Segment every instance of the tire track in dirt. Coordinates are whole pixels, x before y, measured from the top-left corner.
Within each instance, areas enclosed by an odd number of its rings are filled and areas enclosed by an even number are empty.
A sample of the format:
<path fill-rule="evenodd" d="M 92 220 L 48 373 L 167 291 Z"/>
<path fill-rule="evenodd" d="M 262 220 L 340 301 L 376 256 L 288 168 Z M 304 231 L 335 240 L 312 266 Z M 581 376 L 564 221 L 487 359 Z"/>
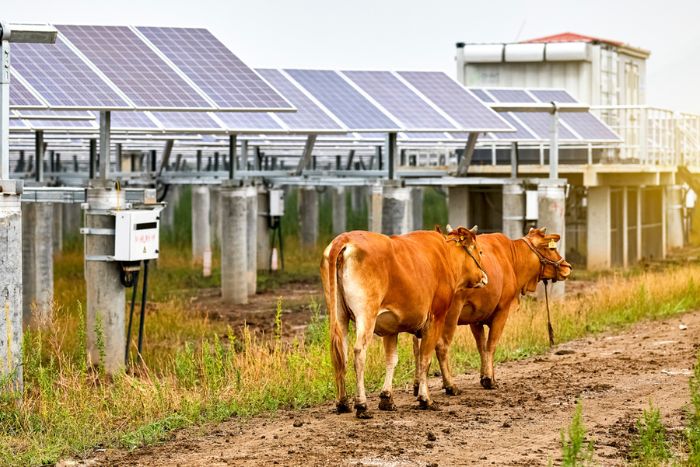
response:
<path fill-rule="evenodd" d="M 462 394 L 451 398 L 440 392 L 440 378 L 430 378 L 430 388 L 443 410 L 426 412 L 415 410 L 416 403 L 408 386 L 397 388 L 395 396 L 398 412 L 380 412 L 374 408 L 374 420 L 356 420 L 352 414 L 335 415 L 332 403 L 298 411 L 285 411 L 246 420 L 233 419 L 215 426 L 180 431 L 168 442 L 129 453 L 116 450 L 101 453 L 89 461 L 111 465 L 363 465 L 401 466 L 452 465 L 546 465 L 551 457 L 556 464 L 560 459 L 559 431 L 569 425 L 577 398 L 583 399 L 585 424 L 596 443 L 596 460 L 603 465 L 624 465 L 636 420 L 651 401 L 660 408 L 671 437 L 681 437 L 689 398 L 688 382 L 700 343 L 700 311 L 660 321 L 637 324 L 617 334 L 605 334 L 560 345 L 548 354 L 521 361 L 498 365 L 495 372 L 500 386 L 492 391 L 480 389 L 477 370 L 455 378 Z M 369 407 L 376 408 L 379 396 L 371 394 Z M 687 330 L 679 330 L 679 324 L 687 324 Z"/>

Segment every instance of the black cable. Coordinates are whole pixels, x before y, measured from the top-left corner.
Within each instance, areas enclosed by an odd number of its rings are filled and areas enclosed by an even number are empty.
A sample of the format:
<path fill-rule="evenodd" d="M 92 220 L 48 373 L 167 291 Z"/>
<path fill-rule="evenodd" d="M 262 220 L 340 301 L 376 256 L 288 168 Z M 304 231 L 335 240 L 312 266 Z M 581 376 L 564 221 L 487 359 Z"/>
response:
<path fill-rule="evenodd" d="M 148 268 L 149 260 L 145 260 L 143 264 L 143 272 L 144 270 L 143 279 L 142 291 L 141 310 L 139 327 L 138 344 L 138 354 L 142 359 L 142 353 L 143 339 L 145 319 L 145 309 L 147 296 L 148 282 Z"/>
<path fill-rule="evenodd" d="M 127 332 L 126 344 L 125 355 L 125 365 L 129 365 L 129 355 L 131 339 L 131 333 L 133 317 L 135 305 L 135 301 L 137 289 L 138 281 L 138 270 L 133 273 L 134 278 L 131 286 L 133 287 L 130 307 L 130 311 Z"/>

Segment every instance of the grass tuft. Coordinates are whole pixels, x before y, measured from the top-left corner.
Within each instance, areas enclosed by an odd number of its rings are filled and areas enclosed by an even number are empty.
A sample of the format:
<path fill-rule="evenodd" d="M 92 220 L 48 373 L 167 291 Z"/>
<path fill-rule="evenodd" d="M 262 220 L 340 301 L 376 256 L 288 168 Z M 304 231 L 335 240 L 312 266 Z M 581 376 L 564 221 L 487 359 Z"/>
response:
<path fill-rule="evenodd" d="M 592 441 L 586 441 L 587 435 L 587 431 L 583 422 L 583 405 L 580 399 L 576 405 L 573 417 L 566 433 L 562 429 L 560 439 L 562 454 L 562 465 L 571 467 L 587 465 L 591 465 L 594 452 L 594 445 Z"/>
<path fill-rule="evenodd" d="M 672 457 L 666 437 L 666 430 L 661 420 L 660 411 L 650 403 L 649 408 L 644 410 L 641 419 L 637 421 L 637 429 L 640 436 L 632 443 L 630 457 L 635 465 L 646 466 L 653 466 L 660 465 Z"/>

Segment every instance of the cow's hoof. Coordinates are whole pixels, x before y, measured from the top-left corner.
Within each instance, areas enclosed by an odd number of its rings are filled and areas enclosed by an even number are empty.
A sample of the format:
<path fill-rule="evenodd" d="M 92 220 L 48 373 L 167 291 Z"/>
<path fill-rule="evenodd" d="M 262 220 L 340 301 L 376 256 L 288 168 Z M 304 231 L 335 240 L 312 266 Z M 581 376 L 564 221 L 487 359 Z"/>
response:
<path fill-rule="evenodd" d="M 380 392 L 380 398 L 379 409 L 385 411 L 396 411 L 397 408 L 393 400 L 392 394 L 388 392 Z"/>
<path fill-rule="evenodd" d="M 457 396 L 461 394 L 461 390 L 460 390 L 455 386 L 449 386 L 444 388 L 445 390 L 446 395 L 451 396 Z"/>
<path fill-rule="evenodd" d="M 496 387 L 496 382 L 489 377 L 483 376 L 482 376 L 480 380 L 480 383 L 483 388 L 488 389 L 495 389 Z"/>
<path fill-rule="evenodd" d="M 352 412 L 352 411 L 351 407 L 347 399 L 342 400 L 336 403 L 336 413 L 339 414 L 348 413 Z"/>
<path fill-rule="evenodd" d="M 356 416 L 356 418 L 361 419 L 372 419 L 373 417 L 372 413 L 368 410 L 366 403 L 362 404 L 355 404 Z"/>
<path fill-rule="evenodd" d="M 419 404 L 418 408 L 421 410 L 439 411 L 441 409 L 439 404 L 433 401 L 428 401 L 424 399 L 419 399 Z"/>
<path fill-rule="evenodd" d="M 413 396 L 416 397 L 418 396 L 419 390 L 419 385 L 418 383 L 414 383 L 413 388 Z"/>

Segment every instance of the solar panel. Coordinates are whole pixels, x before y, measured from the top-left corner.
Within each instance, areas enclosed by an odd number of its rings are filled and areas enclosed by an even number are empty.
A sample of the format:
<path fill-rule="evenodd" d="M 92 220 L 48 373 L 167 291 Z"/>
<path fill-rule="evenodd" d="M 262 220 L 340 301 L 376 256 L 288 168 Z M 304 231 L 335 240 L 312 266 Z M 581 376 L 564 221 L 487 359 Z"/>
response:
<path fill-rule="evenodd" d="M 530 93 L 534 95 L 538 99 L 542 102 L 547 103 L 553 102 L 566 103 L 575 103 L 577 102 L 567 91 L 563 90 L 547 90 L 529 89 Z"/>
<path fill-rule="evenodd" d="M 560 112 L 559 115 L 561 120 L 567 124 L 584 139 L 591 140 L 619 140 L 620 138 L 604 124 L 593 115 L 589 113 L 575 112 Z"/>
<path fill-rule="evenodd" d="M 405 134 L 405 139 L 412 140 L 448 140 L 450 139 L 446 133 L 438 132 L 410 132 Z"/>
<path fill-rule="evenodd" d="M 442 116 L 420 97 L 389 71 L 343 71 L 344 75 L 348 77 L 377 102 L 389 112 L 400 120 L 404 130 L 417 129 L 455 129 L 454 125 Z"/>
<path fill-rule="evenodd" d="M 31 128 L 38 129 L 47 129 L 51 130 L 68 129 L 97 129 L 98 125 L 96 121 L 92 120 L 67 120 L 49 119 L 45 120 L 37 119 L 32 119 L 30 120 L 25 120 Z"/>
<path fill-rule="evenodd" d="M 514 112 L 513 114 L 536 134 L 538 138 L 545 139 L 551 139 L 552 116 L 551 114 L 542 112 Z M 559 125 L 559 139 L 579 139 L 573 134 L 561 125 Z"/>
<path fill-rule="evenodd" d="M 334 71 L 326 70 L 285 70 L 290 76 L 307 90 L 350 129 L 357 130 L 370 130 L 395 131 L 399 130 L 398 126 L 356 90 Z"/>
<path fill-rule="evenodd" d="M 515 89 L 487 89 L 488 93 L 490 94 L 501 103 L 532 103 L 537 102 L 523 90 Z"/>
<path fill-rule="evenodd" d="M 27 126 L 22 120 L 18 119 L 10 119 L 9 126 L 11 128 L 27 128 Z"/>
<path fill-rule="evenodd" d="M 516 132 L 500 133 L 493 133 L 497 139 L 508 140 L 533 140 L 536 138 L 528 131 L 509 113 L 501 113 L 500 115 L 509 122 L 512 126 L 516 128 Z"/>
<path fill-rule="evenodd" d="M 266 113 L 255 112 L 220 112 L 215 115 L 225 124 L 228 129 L 235 130 L 266 130 L 279 131 L 284 130 L 279 123 Z"/>
<path fill-rule="evenodd" d="M 58 26 L 59 31 L 75 46 L 105 75 L 123 91 L 137 106 L 163 109 L 172 108 L 204 109 L 213 107 L 200 95 L 132 31 L 128 27 L 120 26 Z"/>
<path fill-rule="evenodd" d="M 200 129 L 205 130 L 209 129 L 214 130 L 219 130 L 223 129 L 206 113 L 200 112 L 152 112 L 153 116 L 161 123 L 164 128 L 169 129 L 184 129 L 189 130 Z"/>
<path fill-rule="evenodd" d="M 14 108 L 17 107 L 45 107 L 45 105 L 36 97 L 17 79 L 12 79 L 10 86 L 10 107 Z"/>
<path fill-rule="evenodd" d="M 123 129 L 133 130 L 150 129 L 158 129 L 158 126 L 143 112 L 131 111 L 133 112 L 112 112 L 111 117 L 111 128 L 116 130 Z"/>
<path fill-rule="evenodd" d="M 141 33 L 198 86 L 222 109 L 267 109 L 271 110 L 294 109 L 277 91 L 271 87 L 206 29 L 151 27 L 138 27 L 137 30 Z"/>
<path fill-rule="evenodd" d="M 490 103 L 494 102 L 494 99 L 487 94 L 485 90 L 481 89 L 471 89 L 471 90 L 482 102 L 486 102 Z"/>
<path fill-rule="evenodd" d="M 130 108 L 129 104 L 125 101 L 79 57 L 66 44 L 60 35 L 54 44 L 39 44 L 19 43 L 13 44 L 12 51 L 13 56 L 12 63 L 13 67 L 53 108 L 68 107 L 101 108 Z"/>
<path fill-rule="evenodd" d="M 341 130 L 342 127 L 283 75 L 279 70 L 267 69 L 257 69 L 258 73 L 285 95 L 285 96 L 298 110 L 294 113 L 281 113 L 277 115 L 290 129 L 314 129 Z"/>
<path fill-rule="evenodd" d="M 399 74 L 424 95 L 442 109 L 463 127 L 462 129 L 471 131 L 482 130 L 511 130 L 508 124 L 498 116 L 495 112 L 488 108 L 459 84 L 441 72 L 399 72 Z"/>

